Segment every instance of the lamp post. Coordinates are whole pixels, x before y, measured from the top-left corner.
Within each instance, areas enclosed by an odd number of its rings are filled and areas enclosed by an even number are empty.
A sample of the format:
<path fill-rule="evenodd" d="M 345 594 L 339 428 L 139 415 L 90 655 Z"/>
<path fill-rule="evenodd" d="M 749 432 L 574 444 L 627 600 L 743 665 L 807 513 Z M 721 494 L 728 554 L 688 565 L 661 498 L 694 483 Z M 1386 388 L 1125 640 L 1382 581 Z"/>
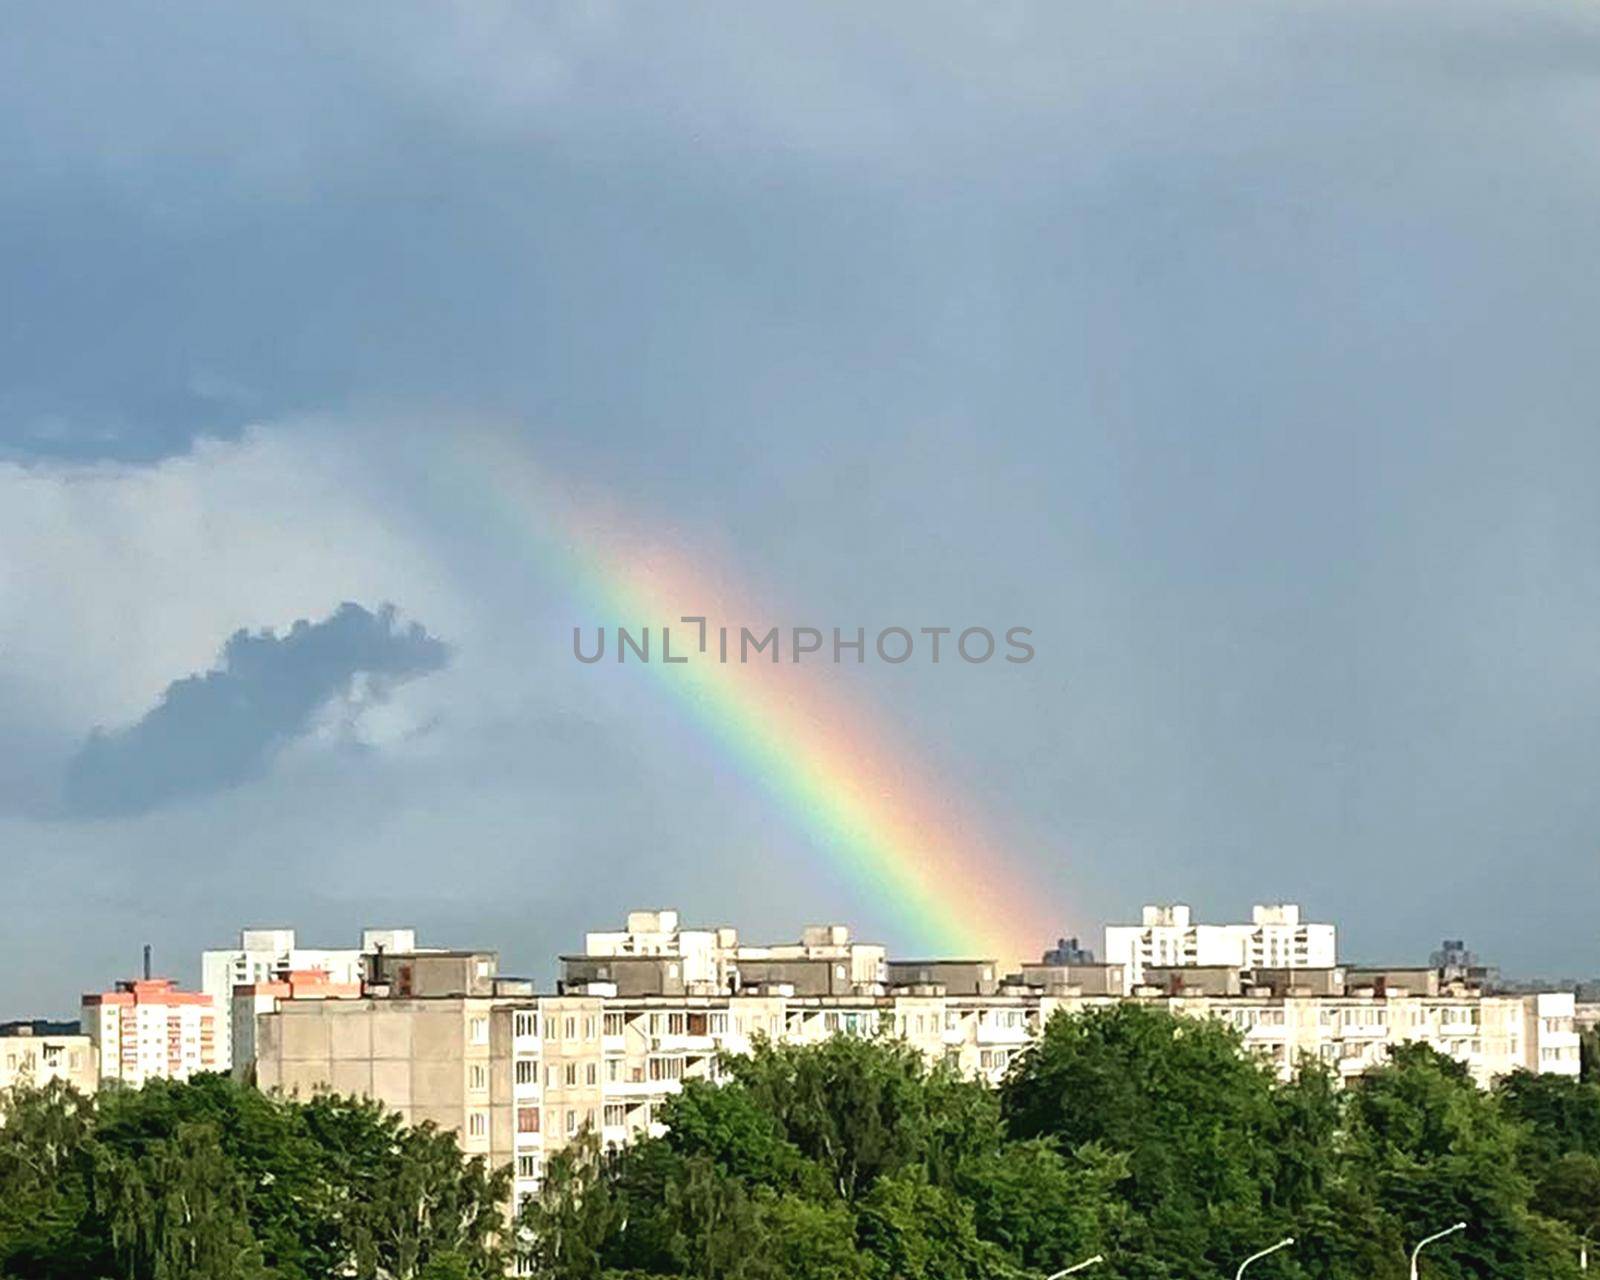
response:
<path fill-rule="evenodd" d="M 1278 1251 L 1293 1245 L 1295 1241 L 1293 1237 L 1286 1237 L 1269 1247 L 1247 1257 L 1239 1266 L 1236 1272 L 1235 1280 L 1242 1280 L 1247 1267 L 1258 1260 Z"/>
<path fill-rule="evenodd" d="M 1064 1277 L 1077 1273 L 1104 1261 L 1104 1256 L 1099 1253 L 1085 1260 L 1054 1273 L 1046 1278 L 1046 1280 L 1060 1280 Z"/>
<path fill-rule="evenodd" d="M 1410 1259 L 1410 1280 L 1418 1280 L 1418 1256 L 1424 1247 L 1434 1242 L 1465 1229 L 1468 1223 L 1462 1221 L 1426 1237 L 1417 1243 L 1411 1252 Z"/>

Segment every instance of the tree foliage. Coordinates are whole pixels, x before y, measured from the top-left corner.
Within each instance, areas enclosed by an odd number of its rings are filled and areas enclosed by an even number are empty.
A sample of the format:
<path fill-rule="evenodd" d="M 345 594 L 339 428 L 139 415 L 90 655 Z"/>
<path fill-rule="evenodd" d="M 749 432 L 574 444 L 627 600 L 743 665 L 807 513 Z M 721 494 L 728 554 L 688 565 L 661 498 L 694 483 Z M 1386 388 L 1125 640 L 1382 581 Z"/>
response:
<path fill-rule="evenodd" d="M 1231 1028 L 1129 1004 L 1052 1020 L 997 1091 L 961 1078 L 893 1041 L 842 1037 L 811 1047 L 758 1046 L 750 1056 L 725 1061 L 722 1085 L 690 1080 L 665 1108 L 666 1135 L 611 1154 L 591 1140 L 555 1159 L 544 1193 L 524 1207 L 519 1224 L 532 1273 L 555 1280 L 630 1280 L 667 1276 L 730 1280 L 1008 1280 L 1045 1275 L 1099 1252 L 1108 1258 L 1094 1275 L 1160 1280 L 1229 1275 L 1246 1254 L 1291 1233 L 1298 1244 L 1252 1271 L 1271 1280 L 1403 1280 L 1412 1243 L 1463 1217 L 1474 1227 L 1428 1253 L 1428 1277 L 1575 1277 L 1579 1218 L 1595 1206 L 1583 1142 L 1588 1102 L 1533 1077 L 1512 1079 L 1493 1095 L 1477 1090 L 1457 1063 L 1423 1048 L 1401 1049 L 1388 1065 L 1346 1091 L 1310 1062 L 1288 1084 L 1247 1053 Z"/>
<path fill-rule="evenodd" d="M 1576 1279 L 1579 1239 L 1600 1232 L 1600 1085 L 1520 1074 L 1483 1093 L 1458 1063 L 1421 1046 L 1398 1049 L 1387 1064 L 1344 1089 L 1310 1062 L 1284 1084 L 1224 1025 L 1126 1005 L 1053 1019 L 994 1090 L 891 1040 L 845 1037 L 806 1047 L 768 1045 L 722 1063 L 722 1082 L 688 1079 L 661 1111 L 665 1135 L 609 1152 L 589 1133 L 549 1158 L 543 1189 L 506 1225 L 509 1173 L 463 1157 L 451 1135 L 405 1124 L 375 1104 L 330 1097 L 290 1102 L 214 1077 L 84 1098 L 59 1085 L 11 1097 L 0 1133 L 0 1277 L 27 1280 L 476 1280 L 504 1274 L 513 1256 L 545 1280 L 1035 1280 L 1098 1252 L 1107 1258 L 1093 1275 L 1128 1280 L 1186 1280 L 1231 1275 L 1242 1257 L 1289 1233 L 1298 1243 L 1252 1269 L 1253 1280 L 1403 1280 L 1411 1244 L 1462 1219 L 1471 1225 L 1428 1251 L 1427 1280 Z"/>
<path fill-rule="evenodd" d="M 0 1276 L 44 1280 L 315 1280 L 345 1275 L 384 1280 L 475 1280 L 505 1273 L 504 1208 L 510 1176 L 462 1156 L 453 1137 L 427 1125 L 411 1127 L 373 1103 L 322 1095 L 305 1103 L 270 1097 L 216 1075 L 187 1083 L 153 1082 L 138 1091 L 112 1087 L 90 1101 L 59 1084 L 10 1096 L 0 1134 Z"/>

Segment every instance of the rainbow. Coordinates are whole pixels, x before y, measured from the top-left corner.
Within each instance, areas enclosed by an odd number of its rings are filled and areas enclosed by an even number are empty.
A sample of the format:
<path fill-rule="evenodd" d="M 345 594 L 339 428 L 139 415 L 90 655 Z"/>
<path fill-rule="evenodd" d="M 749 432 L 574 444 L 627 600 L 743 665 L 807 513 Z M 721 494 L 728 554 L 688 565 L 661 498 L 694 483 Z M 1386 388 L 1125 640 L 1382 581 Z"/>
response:
<path fill-rule="evenodd" d="M 674 652 L 691 657 L 683 664 L 638 664 L 739 769 L 760 784 L 860 895 L 859 908 L 878 920 L 892 915 L 905 940 L 939 954 L 1014 960 L 1035 958 L 1065 923 L 1029 872 L 950 787 L 918 772 L 913 755 L 858 699 L 844 700 L 837 670 L 821 663 L 716 662 L 716 632 L 775 618 L 750 591 L 700 554 L 690 559 L 613 507 L 580 496 L 535 462 L 521 443 L 506 434 L 472 432 L 448 441 L 455 467 L 469 457 L 474 507 L 558 578 L 576 601 L 595 612 L 587 630 L 586 651 L 592 652 L 595 625 L 605 622 L 613 645 L 618 622 L 636 633 L 647 624 L 659 646 L 661 625 L 672 627 Z M 685 615 L 703 616 L 711 641 L 706 655 L 698 653 L 699 628 L 678 622 Z"/>

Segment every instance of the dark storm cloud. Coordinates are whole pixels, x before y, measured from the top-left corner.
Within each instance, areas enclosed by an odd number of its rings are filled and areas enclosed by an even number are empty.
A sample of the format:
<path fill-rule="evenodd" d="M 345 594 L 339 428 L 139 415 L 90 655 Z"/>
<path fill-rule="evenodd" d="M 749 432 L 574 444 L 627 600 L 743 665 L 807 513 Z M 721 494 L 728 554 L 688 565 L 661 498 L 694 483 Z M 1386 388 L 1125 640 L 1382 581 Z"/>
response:
<path fill-rule="evenodd" d="M 375 613 L 348 602 L 322 622 L 297 621 L 287 634 L 236 632 L 225 644 L 216 670 L 172 682 L 156 707 L 128 729 L 92 734 L 69 764 L 66 789 L 67 811 L 78 817 L 140 814 L 173 800 L 221 791 L 259 775 L 277 750 L 309 730 L 317 710 L 333 697 L 350 692 L 358 675 L 372 678 L 368 696 L 380 696 L 387 686 L 443 668 L 450 649 L 418 624 L 398 625 L 393 606 L 385 605 Z"/>

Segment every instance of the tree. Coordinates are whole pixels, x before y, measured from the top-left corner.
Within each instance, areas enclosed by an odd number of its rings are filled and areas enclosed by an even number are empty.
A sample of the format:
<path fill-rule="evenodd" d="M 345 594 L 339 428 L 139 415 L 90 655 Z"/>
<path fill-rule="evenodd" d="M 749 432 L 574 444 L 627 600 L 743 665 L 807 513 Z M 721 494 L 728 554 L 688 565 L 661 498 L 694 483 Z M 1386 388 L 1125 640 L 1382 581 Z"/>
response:
<path fill-rule="evenodd" d="M 245 1183 L 222 1148 L 214 1126 L 190 1123 L 178 1126 L 172 1136 L 155 1138 L 131 1153 L 104 1146 L 97 1149 L 91 1181 L 92 1214 L 109 1239 L 118 1274 L 130 1280 L 254 1280 L 269 1275 L 249 1224 Z"/>
<path fill-rule="evenodd" d="M 93 1162 L 93 1103 L 62 1082 L 54 1082 L 40 1089 L 14 1089 L 7 1097 L 4 1124 L 0 1126 L 0 1275 L 27 1280 L 70 1280 L 107 1273 L 111 1264 L 100 1239 L 79 1230 L 89 1206 L 88 1176 Z"/>
<path fill-rule="evenodd" d="M 623 1224 L 598 1142 L 591 1133 L 587 1133 L 549 1159 L 540 1192 L 521 1207 L 517 1220 L 519 1249 L 532 1274 L 550 1280 L 598 1280 L 602 1273 L 602 1251 Z"/>
<path fill-rule="evenodd" d="M 1397 1047 L 1389 1064 L 1357 1081 L 1351 1091 L 1346 1137 L 1348 1173 L 1410 1242 L 1455 1221 L 1467 1221 L 1471 1228 L 1434 1256 L 1432 1273 L 1444 1277 L 1567 1274 L 1576 1251 L 1569 1235 L 1531 1208 L 1532 1184 L 1519 1167 L 1518 1156 L 1526 1134 L 1499 1099 L 1476 1088 L 1463 1065 L 1421 1044 Z"/>
<path fill-rule="evenodd" d="M 1051 1019 L 1039 1039 L 1017 1059 L 1000 1092 L 1004 1114 L 1014 1138 L 1051 1138 L 1069 1151 L 1091 1144 L 1123 1155 L 1128 1175 L 1118 1188 L 1128 1206 L 1146 1225 L 1138 1251 L 1176 1258 L 1203 1259 L 1220 1268 L 1249 1244 L 1282 1232 L 1288 1209 L 1275 1189 L 1280 1166 L 1275 1146 L 1285 1124 L 1276 1102 L 1277 1081 L 1270 1071 L 1243 1051 L 1238 1034 L 1217 1021 L 1176 1016 L 1135 1004 L 1124 1004 Z M 1303 1182 L 1311 1175 L 1299 1168 L 1295 1176 Z"/>
<path fill-rule="evenodd" d="M 426 1125 L 409 1127 L 374 1103 L 322 1096 L 305 1103 L 266 1096 L 220 1076 L 184 1083 L 153 1081 L 138 1091 L 111 1086 L 91 1101 L 60 1085 L 14 1095 L 0 1133 L 0 1275 L 31 1280 L 82 1280 L 86 1277 L 170 1280 L 318 1280 L 348 1274 L 392 1280 L 487 1280 L 505 1273 L 504 1210 L 510 1171 L 489 1171 L 481 1159 L 464 1159 L 453 1137 Z"/>

